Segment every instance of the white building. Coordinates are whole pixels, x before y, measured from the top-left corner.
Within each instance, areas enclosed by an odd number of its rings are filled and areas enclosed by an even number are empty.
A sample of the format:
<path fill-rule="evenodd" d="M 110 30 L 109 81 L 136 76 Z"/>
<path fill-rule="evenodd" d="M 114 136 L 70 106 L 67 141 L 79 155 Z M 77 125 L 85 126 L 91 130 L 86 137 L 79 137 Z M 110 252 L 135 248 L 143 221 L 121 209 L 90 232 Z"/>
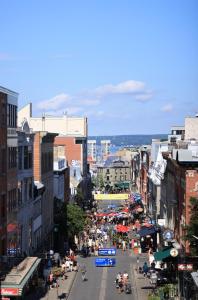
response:
<path fill-rule="evenodd" d="M 65 114 L 61 116 L 51 116 L 43 114 L 43 116 L 41 117 L 32 117 L 32 103 L 29 103 L 18 112 L 18 124 L 22 124 L 20 123 L 24 121 L 25 118 L 27 120 L 29 125 L 33 130 L 34 131 L 44 131 L 58 133 L 59 135 L 74 136 L 78 136 L 87 137 L 87 118 L 85 117 L 70 117 Z"/>
<path fill-rule="evenodd" d="M 110 153 L 110 149 L 111 141 L 109 140 L 101 140 L 101 156 L 103 160 L 106 160 L 107 157 Z"/>
<path fill-rule="evenodd" d="M 96 161 L 96 140 L 88 140 L 88 158 L 91 158 L 92 161 Z"/>
<path fill-rule="evenodd" d="M 198 140 L 198 114 L 194 117 L 186 117 L 185 120 L 185 140 L 195 139 Z"/>

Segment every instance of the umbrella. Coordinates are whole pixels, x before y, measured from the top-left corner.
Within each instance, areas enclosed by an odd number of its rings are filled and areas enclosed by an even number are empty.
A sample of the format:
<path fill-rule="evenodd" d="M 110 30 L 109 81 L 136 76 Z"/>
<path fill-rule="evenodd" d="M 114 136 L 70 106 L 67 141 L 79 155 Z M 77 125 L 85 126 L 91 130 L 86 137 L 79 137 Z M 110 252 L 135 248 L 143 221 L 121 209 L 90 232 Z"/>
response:
<path fill-rule="evenodd" d="M 123 232 L 121 233 L 129 232 L 130 231 L 130 227 L 129 226 L 121 225 L 123 224 L 119 224 L 115 226 L 115 230 L 118 232 Z"/>

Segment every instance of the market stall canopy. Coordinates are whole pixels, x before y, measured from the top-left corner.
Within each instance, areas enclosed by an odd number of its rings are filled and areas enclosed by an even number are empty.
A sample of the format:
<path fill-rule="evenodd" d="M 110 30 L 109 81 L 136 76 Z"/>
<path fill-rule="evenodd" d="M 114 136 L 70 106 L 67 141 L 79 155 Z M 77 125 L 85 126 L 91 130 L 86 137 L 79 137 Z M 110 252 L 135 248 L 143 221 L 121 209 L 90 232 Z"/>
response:
<path fill-rule="evenodd" d="M 4 296 L 21 296 L 23 293 L 23 289 L 28 282 L 34 272 L 37 268 L 41 260 L 40 258 L 34 257 L 27 257 L 16 267 L 11 270 L 6 277 L 4 281 L 1 282 L 1 295 Z"/>
<path fill-rule="evenodd" d="M 146 235 L 151 235 L 155 233 L 156 233 L 157 230 L 156 229 L 153 225 L 152 227 L 141 227 L 141 229 L 136 233 L 140 235 L 140 239 L 142 237 L 148 236 Z"/>
<path fill-rule="evenodd" d="M 161 251 L 155 253 L 154 255 L 155 261 L 161 261 L 166 258 L 170 256 L 171 256 L 170 252 L 172 248 L 166 248 Z"/>
<path fill-rule="evenodd" d="M 129 208 L 127 207 L 126 207 L 121 211 L 124 212 L 128 213 L 129 212 Z"/>
<path fill-rule="evenodd" d="M 105 217 L 109 214 L 105 213 L 100 213 L 96 214 L 96 217 Z"/>
<path fill-rule="evenodd" d="M 119 224 L 115 226 L 115 230 L 118 232 L 125 233 L 130 231 L 130 227 L 129 226 L 121 225 L 123 224 Z"/>

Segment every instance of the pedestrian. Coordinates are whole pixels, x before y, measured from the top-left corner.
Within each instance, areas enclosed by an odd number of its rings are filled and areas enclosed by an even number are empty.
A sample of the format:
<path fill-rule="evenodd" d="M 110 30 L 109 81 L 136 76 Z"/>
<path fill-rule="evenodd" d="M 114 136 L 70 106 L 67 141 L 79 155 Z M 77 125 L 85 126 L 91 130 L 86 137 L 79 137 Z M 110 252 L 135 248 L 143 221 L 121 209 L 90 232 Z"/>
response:
<path fill-rule="evenodd" d="M 51 290 L 53 287 L 53 274 L 54 273 L 50 272 L 49 279 L 49 286 Z"/>
<path fill-rule="evenodd" d="M 126 241 L 124 240 L 122 240 L 122 250 L 125 251 L 126 251 Z"/>
<path fill-rule="evenodd" d="M 144 262 L 143 268 L 143 272 L 144 278 L 147 274 L 149 269 L 148 266 L 147 262 Z"/>
<path fill-rule="evenodd" d="M 136 259 L 137 265 L 137 272 L 139 269 L 139 264 L 140 260 L 139 262 L 139 256 L 137 256 L 137 261 Z"/>

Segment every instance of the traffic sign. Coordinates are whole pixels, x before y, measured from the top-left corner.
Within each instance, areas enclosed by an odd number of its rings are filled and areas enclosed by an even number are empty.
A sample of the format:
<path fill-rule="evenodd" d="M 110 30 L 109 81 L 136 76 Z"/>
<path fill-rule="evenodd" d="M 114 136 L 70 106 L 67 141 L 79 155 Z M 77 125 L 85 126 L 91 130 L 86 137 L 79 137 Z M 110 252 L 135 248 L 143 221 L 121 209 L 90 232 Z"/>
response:
<path fill-rule="evenodd" d="M 101 256 L 99 255 L 104 256 L 115 256 L 116 254 L 116 249 L 114 248 L 99 248 L 98 251 L 98 255 Z"/>
<path fill-rule="evenodd" d="M 114 258 L 96 258 L 95 261 L 95 266 L 98 267 L 112 267 L 116 265 L 116 259 Z"/>

